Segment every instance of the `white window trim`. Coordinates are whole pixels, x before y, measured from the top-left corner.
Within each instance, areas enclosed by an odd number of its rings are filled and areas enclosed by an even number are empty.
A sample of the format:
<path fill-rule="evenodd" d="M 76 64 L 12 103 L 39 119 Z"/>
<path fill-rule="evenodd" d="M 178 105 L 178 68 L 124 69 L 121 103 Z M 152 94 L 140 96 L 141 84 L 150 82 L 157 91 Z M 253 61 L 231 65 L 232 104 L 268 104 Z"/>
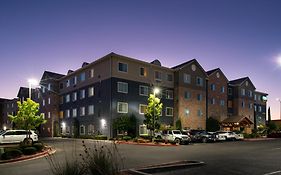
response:
<path fill-rule="evenodd" d="M 186 84 L 191 84 L 191 75 L 186 73 L 184 73 L 183 76 L 183 82 Z M 186 76 L 189 77 L 189 82 L 185 80 L 188 80 L 186 79 L 185 79 Z"/>
<path fill-rule="evenodd" d="M 145 72 L 146 74 L 146 68 L 142 66 L 140 67 L 139 68 L 139 76 L 142 77 L 146 77 Z M 142 76 L 140 71 L 142 67 L 144 70 L 144 76 L 143 74 Z"/>
<path fill-rule="evenodd" d="M 141 112 L 141 107 L 147 107 L 147 105 L 143 104 L 139 104 L 139 114 L 146 114 Z"/>
<path fill-rule="evenodd" d="M 166 90 L 166 99 L 173 99 L 174 96 L 173 91 L 174 90 Z M 172 98 L 168 98 L 168 92 L 172 92 Z"/>
<path fill-rule="evenodd" d="M 129 70 L 128 63 L 122 62 L 118 62 L 117 64 L 117 68 L 118 72 L 124 73 L 128 73 Z M 119 69 L 119 63 L 124 64 L 128 65 L 127 66 L 127 72 L 121 71 Z"/>
<path fill-rule="evenodd" d="M 129 89 L 128 87 L 128 83 L 124 82 L 117 82 L 117 92 L 119 93 L 123 93 L 127 94 Z M 127 86 L 127 92 L 121 91 L 119 89 L 119 84 L 124 84 L 122 85 L 126 84 Z"/>
<path fill-rule="evenodd" d="M 79 116 L 85 116 L 86 111 L 85 106 L 82 106 L 80 107 Z M 84 109 L 84 113 L 82 115 L 81 111 L 82 113 L 82 109 Z"/>
<path fill-rule="evenodd" d="M 94 109 L 94 105 L 90 105 L 88 107 L 88 115 L 94 115 Z M 93 112 L 91 113 L 90 114 L 90 110 L 89 110 L 91 106 L 93 106 Z"/>
<path fill-rule="evenodd" d="M 84 125 L 80 125 L 79 128 L 79 132 L 81 135 L 85 135 L 86 131 L 86 127 Z M 81 127 L 84 128 L 83 131 L 84 129 L 84 133 L 81 132 Z"/>
<path fill-rule="evenodd" d="M 139 95 L 144 96 L 148 96 L 149 92 L 148 91 L 149 91 L 148 86 L 140 85 L 139 86 Z M 141 87 L 147 88 L 147 93 L 148 94 L 141 94 Z"/>
<path fill-rule="evenodd" d="M 166 115 L 167 116 L 173 116 L 173 107 L 166 107 L 166 113 L 165 111 Z M 172 109 L 172 115 L 168 115 L 168 113 L 167 115 L 168 109 Z"/>
<path fill-rule="evenodd" d="M 117 112 L 120 113 L 128 113 L 128 103 L 124 102 L 117 102 Z M 126 104 L 127 106 L 126 111 L 125 112 L 121 111 L 119 111 L 119 104 Z"/>
<path fill-rule="evenodd" d="M 90 78 L 93 78 L 95 75 L 95 69 L 93 68 L 91 69 L 90 70 Z"/>
<path fill-rule="evenodd" d="M 91 97 L 95 95 L 95 90 L 94 86 L 92 86 L 88 88 L 88 97 Z M 93 94 L 90 94 L 90 92 L 93 92 Z M 92 88 L 93 91 L 91 91 Z"/>
<path fill-rule="evenodd" d="M 154 79 L 157 81 L 162 81 L 162 74 L 164 74 L 160 71 L 156 70 L 154 72 Z M 158 78 L 156 78 L 156 72 L 160 73 L 161 77 L 160 79 Z"/>
<path fill-rule="evenodd" d="M 77 108 L 73 108 L 75 109 L 72 109 L 72 117 L 77 117 Z M 75 110 L 75 114 L 74 116 L 74 112 Z"/>

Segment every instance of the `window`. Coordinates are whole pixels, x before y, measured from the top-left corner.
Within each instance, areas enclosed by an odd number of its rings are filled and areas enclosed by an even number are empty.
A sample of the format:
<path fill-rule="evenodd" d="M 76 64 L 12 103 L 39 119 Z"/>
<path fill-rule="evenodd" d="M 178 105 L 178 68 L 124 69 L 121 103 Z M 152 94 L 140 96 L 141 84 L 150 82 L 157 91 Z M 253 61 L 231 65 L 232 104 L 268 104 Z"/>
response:
<path fill-rule="evenodd" d="M 139 114 L 144 114 L 146 112 L 147 106 L 148 105 L 140 104 L 139 105 Z"/>
<path fill-rule="evenodd" d="M 228 100 L 228 108 L 232 108 L 233 106 L 232 105 L 232 101 L 230 100 Z"/>
<path fill-rule="evenodd" d="M 94 105 L 89 105 L 88 108 L 88 115 L 90 115 L 94 114 Z"/>
<path fill-rule="evenodd" d="M 148 86 L 144 86 L 140 85 L 139 88 L 139 95 L 146 96 L 148 96 Z"/>
<path fill-rule="evenodd" d="M 128 72 L 128 64 L 119 62 L 118 65 L 118 70 L 121 72 Z"/>
<path fill-rule="evenodd" d="M 140 67 L 140 76 L 142 76 L 146 77 L 147 75 L 146 69 L 144 67 Z"/>
<path fill-rule="evenodd" d="M 66 126 L 66 134 L 69 134 L 70 132 L 70 127 L 68 126 Z"/>
<path fill-rule="evenodd" d="M 73 92 L 72 97 L 72 101 L 76 101 L 77 99 L 77 92 Z"/>
<path fill-rule="evenodd" d="M 190 114 L 190 110 L 187 108 L 185 108 L 185 113 L 184 111 L 185 115 L 185 116 L 189 116 Z"/>
<path fill-rule="evenodd" d="M 255 93 L 254 95 L 254 99 L 256 102 L 257 98 L 257 95 Z"/>
<path fill-rule="evenodd" d="M 171 107 L 166 107 L 166 116 L 173 116 L 173 108 Z"/>
<path fill-rule="evenodd" d="M 81 89 L 83 90 L 80 90 L 80 99 L 84 99 L 85 97 L 85 89 Z"/>
<path fill-rule="evenodd" d="M 128 103 L 122 102 L 118 102 L 117 105 L 117 112 L 120 113 L 128 113 Z"/>
<path fill-rule="evenodd" d="M 203 79 L 204 78 L 198 77 L 196 79 L 196 85 L 199 86 L 203 86 Z"/>
<path fill-rule="evenodd" d="M 51 84 L 49 82 L 48 87 L 48 91 L 52 90 L 51 89 Z"/>
<path fill-rule="evenodd" d="M 60 83 L 59 86 L 60 89 L 63 89 L 63 83 Z"/>
<path fill-rule="evenodd" d="M 85 126 L 84 125 L 80 125 L 80 133 L 81 135 L 85 135 Z"/>
<path fill-rule="evenodd" d="M 89 97 L 94 96 L 94 87 L 89 87 L 88 91 L 88 95 Z"/>
<path fill-rule="evenodd" d="M 43 85 L 42 89 L 42 93 L 45 93 L 45 87 Z"/>
<path fill-rule="evenodd" d="M 197 94 L 197 100 L 200 101 L 202 100 L 202 94 Z"/>
<path fill-rule="evenodd" d="M 77 76 L 74 76 L 73 79 L 73 85 L 76 85 L 77 83 Z"/>
<path fill-rule="evenodd" d="M 203 115 L 203 113 L 201 109 L 198 109 L 197 113 L 198 117 L 204 116 Z"/>
<path fill-rule="evenodd" d="M 225 91 L 225 87 L 223 85 L 221 88 L 221 93 L 224 93 Z"/>
<path fill-rule="evenodd" d="M 249 103 L 249 109 L 252 109 L 253 104 L 251 103 Z"/>
<path fill-rule="evenodd" d="M 215 98 L 212 98 L 211 100 L 211 104 L 215 104 Z"/>
<path fill-rule="evenodd" d="M 232 95 L 232 88 L 228 88 L 228 95 Z"/>
<path fill-rule="evenodd" d="M 45 106 L 45 99 L 43 99 L 42 102 L 42 106 Z"/>
<path fill-rule="evenodd" d="M 258 106 L 254 105 L 254 111 L 257 111 L 257 107 Z"/>
<path fill-rule="evenodd" d="M 77 117 L 77 108 L 73 108 L 75 109 L 72 109 L 72 115 L 73 117 Z"/>
<path fill-rule="evenodd" d="M 261 111 L 262 113 L 262 107 L 260 106 L 258 108 L 260 113 Z"/>
<path fill-rule="evenodd" d="M 91 69 L 90 72 L 90 78 L 93 78 L 94 76 L 94 69 Z"/>
<path fill-rule="evenodd" d="M 82 72 L 80 75 L 80 80 L 81 82 L 85 81 L 86 76 L 85 73 L 86 72 Z"/>
<path fill-rule="evenodd" d="M 66 103 L 70 102 L 70 94 L 67 94 L 66 97 Z"/>
<path fill-rule="evenodd" d="M 80 116 L 84 116 L 85 114 L 85 107 L 80 107 Z"/>
<path fill-rule="evenodd" d="M 191 82 L 191 76 L 188 74 L 184 73 L 184 78 L 183 76 L 184 80 L 184 83 L 190 84 Z"/>
<path fill-rule="evenodd" d="M 51 100 L 49 96 L 48 100 L 48 104 L 51 104 Z"/>
<path fill-rule="evenodd" d="M 51 118 L 51 112 L 48 112 L 48 118 Z"/>
<path fill-rule="evenodd" d="M 66 87 L 69 87 L 70 85 L 70 80 L 66 80 Z"/>
<path fill-rule="evenodd" d="M 173 81 L 173 75 L 171 74 L 167 74 L 167 81 L 171 81 L 169 82 Z"/>
<path fill-rule="evenodd" d="M 89 125 L 88 126 L 88 135 L 93 135 L 94 133 L 94 126 L 95 125 L 91 124 Z"/>
<path fill-rule="evenodd" d="M 65 112 L 67 118 L 71 117 L 70 116 L 70 110 L 68 108 Z"/>
<path fill-rule="evenodd" d="M 216 87 L 215 88 L 215 84 L 211 84 L 210 86 L 212 91 L 215 91 Z"/>
<path fill-rule="evenodd" d="M 166 90 L 166 99 L 173 99 L 173 91 L 171 90 Z"/>
<path fill-rule="evenodd" d="M 64 119 L 63 118 L 64 114 L 63 116 L 64 112 L 62 111 L 60 111 L 59 115 L 60 119 Z"/>
<path fill-rule="evenodd" d="M 117 91 L 120 93 L 128 93 L 128 83 L 122 82 L 117 82 Z"/>
<path fill-rule="evenodd" d="M 191 98 L 191 93 L 189 91 L 185 91 L 184 94 L 185 99 L 187 100 Z"/>
<path fill-rule="evenodd" d="M 253 95 L 253 93 L 250 89 L 249 91 L 249 97 L 252 97 Z"/>
<path fill-rule="evenodd" d="M 155 71 L 155 80 L 162 81 L 162 73 L 158 71 Z"/>
<path fill-rule="evenodd" d="M 225 101 L 224 100 L 220 100 L 220 105 L 223 106 L 225 105 Z"/>
<path fill-rule="evenodd" d="M 245 96 L 245 89 L 241 89 L 241 95 L 244 96 Z"/>
<path fill-rule="evenodd" d="M 37 96 L 38 100 L 40 97 L 40 93 L 38 91 Z"/>
<path fill-rule="evenodd" d="M 245 104 L 243 100 L 241 103 L 242 108 L 246 107 L 245 106 Z"/>
<path fill-rule="evenodd" d="M 43 118 L 44 120 L 45 118 L 45 113 L 41 113 Z"/>

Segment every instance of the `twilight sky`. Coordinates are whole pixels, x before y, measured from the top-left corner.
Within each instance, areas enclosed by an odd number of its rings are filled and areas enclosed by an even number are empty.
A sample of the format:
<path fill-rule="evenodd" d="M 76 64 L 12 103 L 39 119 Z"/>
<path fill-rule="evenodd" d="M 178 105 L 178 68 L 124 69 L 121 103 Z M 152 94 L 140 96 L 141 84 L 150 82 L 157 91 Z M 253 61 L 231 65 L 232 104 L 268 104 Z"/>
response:
<path fill-rule="evenodd" d="M 277 0 L 198 0 L 179 0 L 175 1 L 155 0 L 143 0 L 139 1 L 125 0 L 99 1 L 89 0 L 50 0 L 46 1 L 30 0 L 0 0 L 0 97 L 9 98 L 14 98 L 17 94 L 19 86 L 28 86 L 27 79 L 32 78 L 40 79 L 44 70 L 52 71 L 64 74 L 70 69 L 78 69 L 84 61 L 90 62 L 112 52 L 148 61 L 158 58 L 164 66 L 171 67 L 196 57 L 206 71 L 215 68 L 220 67 L 229 80 L 249 76 L 258 91 L 269 92 L 269 100 L 268 104 L 271 108 L 272 118 L 279 118 L 279 103 L 275 98 L 281 98 L 281 64 L 278 66 L 277 58 L 279 54 L 281 62 L 281 1 Z"/>

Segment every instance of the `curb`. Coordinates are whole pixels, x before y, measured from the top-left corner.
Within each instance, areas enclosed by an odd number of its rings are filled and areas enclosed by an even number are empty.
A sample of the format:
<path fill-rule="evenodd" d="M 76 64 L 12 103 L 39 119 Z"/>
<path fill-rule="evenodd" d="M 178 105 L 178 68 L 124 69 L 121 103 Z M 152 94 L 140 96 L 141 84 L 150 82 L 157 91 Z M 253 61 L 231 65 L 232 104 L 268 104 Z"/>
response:
<path fill-rule="evenodd" d="M 124 172 L 128 173 L 130 175 L 150 175 L 156 173 L 171 171 L 177 170 L 181 169 L 194 167 L 201 166 L 205 165 L 205 163 L 201 161 L 190 161 L 184 160 L 186 161 L 178 161 L 166 163 L 149 166 L 141 168 L 125 170 Z"/>
<path fill-rule="evenodd" d="M 180 146 L 176 144 L 172 145 L 174 144 L 161 144 L 147 143 L 139 143 L 133 142 L 119 141 L 114 142 L 117 144 L 122 144 L 135 145 L 150 146 L 156 146 L 163 147 L 167 147 L 171 146 L 169 147 L 173 146 L 172 147 L 176 146 Z"/>
<path fill-rule="evenodd" d="M 243 139 L 243 141 L 263 141 L 272 140 L 276 140 L 279 138 L 245 138 L 247 139 Z"/>
<path fill-rule="evenodd" d="M 46 151 L 35 154 L 34 155 L 24 156 L 18 158 L 7 160 L 0 161 L 0 164 L 13 163 L 24 161 L 36 159 L 43 157 L 49 154 L 50 155 L 55 153 L 56 151 L 56 150 L 49 147 Z"/>

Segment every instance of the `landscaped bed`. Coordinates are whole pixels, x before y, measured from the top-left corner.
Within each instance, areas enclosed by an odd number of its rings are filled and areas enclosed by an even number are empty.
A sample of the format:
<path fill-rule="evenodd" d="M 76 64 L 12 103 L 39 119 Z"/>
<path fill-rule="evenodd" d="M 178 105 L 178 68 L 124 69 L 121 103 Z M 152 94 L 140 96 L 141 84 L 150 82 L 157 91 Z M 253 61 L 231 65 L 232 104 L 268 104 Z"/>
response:
<path fill-rule="evenodd" d="M 48 152 L 49 149 L 50 151 L 50 148 L 46 147 L 43 143 L 37 142 L 35 142 L 30 145 L 26 146 L 28 145 L 18 144 L 20 145 L 12 147 L 10 146 L 0 148 L 0 163 L 6 162 L 10 162 L 10 160 L 22 160 L 22 158 L 26 158 L 33 157 L 36 155 L 40 156 L 41 155 Z"/>

